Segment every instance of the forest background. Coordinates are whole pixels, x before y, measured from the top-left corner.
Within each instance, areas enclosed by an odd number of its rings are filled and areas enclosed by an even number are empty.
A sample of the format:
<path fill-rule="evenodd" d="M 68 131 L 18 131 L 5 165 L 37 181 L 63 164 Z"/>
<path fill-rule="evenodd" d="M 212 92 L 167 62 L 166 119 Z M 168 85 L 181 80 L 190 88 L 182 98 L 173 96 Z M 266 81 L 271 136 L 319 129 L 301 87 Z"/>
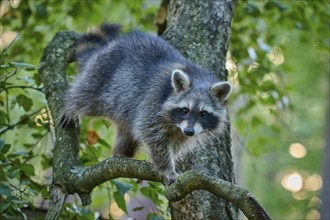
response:
<path fill-rule="evenodd" d="M 329 103 L 329 54 L 330 2 L 325 0 L 308 1 L 298 0 L 266 1 L 239 1 L 233 21 L 230 47 L 227 60 L 228 79 L 235 87 L 229 106 L 232 128 L 232 144 L 237 184 L 249 189 L 266 209 L 274 219 L 319 219 L 322 187 L 329 185 L 329 175 L 324 182 L 324 174 L 329 174 L 329 166 L 326 171 L 323 167 L 328 156 L 326 145 L 326 125 L 330 123 L 327 114 Z M 69 30 L 83 32 L 105 21 L 122 24 L 126 31 L 138 29 L 153 33 L 157 33 L 157 28 L 154 24 L 161 1 L 155 0 L 129 0 L 125 1 L 89 0 L 80 1 L 70 0 L 2 0 L 0 15 L 1 22 L 0 91 L 0 216 L 23 216 L 27 213 L 38 213 L 47 207 L 48 192 L 51 181 L 52 150 L 54 143 L 54 132 L 37 67 L 44 48 L 58 31 Z M 105 183 L 94 190 L 92 196 L 93 203 L 88 207 L 82 207 L 77 197 L 73 196 L 68 199 L 63 215 L 69 218 L 92 219 L 97 216 L 117 218 L 138 213 L 146 215 L 150 218 L 169 218 L 166 199 L 163 195 L 163 186 L 155 183 L 124 179 L 120 179 Z M 81 129 L 81 160 L 86 165 L 94 164 L 110 156 L 111 152 L 113 128 L 110 123 L 102 119 L 83 118 Z M 74 65 L 70 65 L 68 73 L 72 80 L 76 73 Z M 146 155 L 140 153 L 137 158 L 146 159 Z"/>

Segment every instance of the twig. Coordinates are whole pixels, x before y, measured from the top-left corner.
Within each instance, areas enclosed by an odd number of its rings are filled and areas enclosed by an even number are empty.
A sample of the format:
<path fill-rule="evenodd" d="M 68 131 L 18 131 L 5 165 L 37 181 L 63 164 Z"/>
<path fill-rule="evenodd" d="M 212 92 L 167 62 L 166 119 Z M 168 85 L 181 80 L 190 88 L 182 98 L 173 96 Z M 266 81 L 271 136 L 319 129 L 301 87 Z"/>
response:
<path fill-rule="evenodd" d="M 5 70 L 8 74 L 4 76 L 1 76 L 0 80 L 2 80 L 4 77 L 4 80 L 2 81 L 6 82 L 9 78 L 13 77 L 17 72 L 18 70 L 16 67 L 15 70 L 14 70 L 11 72 L 9 72 L 6 68 Z"/>
<path fill-rule="evenodd" d="M 8 93 L 6 90 L 6 105 L 7 119 L 7 123 L 10 124 L 11 123 L 9 111 L 9 100 Z"/>

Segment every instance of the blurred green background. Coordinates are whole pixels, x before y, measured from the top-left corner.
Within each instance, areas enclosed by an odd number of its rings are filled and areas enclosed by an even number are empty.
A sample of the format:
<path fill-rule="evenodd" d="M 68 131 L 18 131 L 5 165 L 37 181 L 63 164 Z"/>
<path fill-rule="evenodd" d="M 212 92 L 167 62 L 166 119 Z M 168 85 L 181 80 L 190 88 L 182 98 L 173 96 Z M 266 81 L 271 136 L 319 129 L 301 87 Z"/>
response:
<path fill-rule="evenodd" d="M 233 151 L 237 183 L 247 188 L 253 193 L 274 219 L 320 219 L 319 207 L 321 203 L 320 195 L 323 184 L 329 184 L 322 181 L 322 172 L 325 155 L 326 117 L 329 100 L 329 51 L 330 3 L 325 0 L 306 1 L 300 0 L 266 1 L 240 1 L 237 6 L 232 26 L 231 42 L 228 54 L 227 67 L 229 74 L 229 79 L 235 87 L 229 106 L 232 128 Z M 154 22 L 156 13 L 160 5 L 160 0 L 11 0 L 2 0 L 0 15 L 1 22 L 0 93 L 0 217 L 20 216 L 43 213 L 47 206 L 48 190 L 51 179 L 52 150 L 54 142 L 54 133 L 37 68 L 44 48 L 59 31 L 71 30 L 83 32 L 105 21 L 122 24 L 125 30 L 138 29 L 153 33 L 157 32 Z M 83 208 L 75 195 L 70 197 L 63 213 L 63 218 L 76 219 L 92 219 L 98 216 L 117 219 L 123 216 L 143 215 L 150 219 L 164 219 L 169 218 L 166 199 L 162 193 L 163 189 L 160 184 L 134 180 L 120 179 L 103 184 L 93 191 L 93 202 L 91 206 Z M 82 122 L 81 143 L 81 159 L 86 166 L 110 157 L 113 129 L 110 123 L 102 119 L 84 118 Z M 67 71 L 71 80 L 77 71 L 72 64 Z M 142 159 L 147 158 L 143 152 L 137 156 Z"/>

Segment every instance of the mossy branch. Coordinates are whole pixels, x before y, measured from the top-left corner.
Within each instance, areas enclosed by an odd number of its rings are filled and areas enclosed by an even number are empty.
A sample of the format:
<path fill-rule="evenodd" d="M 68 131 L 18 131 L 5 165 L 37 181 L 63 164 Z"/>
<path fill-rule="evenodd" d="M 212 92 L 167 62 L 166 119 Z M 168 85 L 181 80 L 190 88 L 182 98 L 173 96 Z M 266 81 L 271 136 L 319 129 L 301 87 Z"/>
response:
<path fill-rule="evenodd" d="M 140 179 L 160 182 L 164 183 L 167 180 L 157 172 L 149 162 L 117 157 L 112 157 L 97 164 L 89 167 L 82 166 L 78 156 L 79 146 L 79 127 L 64 129 L 56 128 L 56 141 L 54 149 L 53 176 L 53 183 L 51 187 L 50 198 L 51 200 L 46 219 L 58 219 L 65 199 L 68 194 L 78 193 L 82 201 L 83 205 L 88 205 L 92 202 L 89 193 L 97 186 L 106 181 L 119 177 L 136 178 Z M 250 219 L 271 219 L 268 215 L 251 194 L 245 189 L 223 180 L 213 177 L 205 175 L 196 171 L 188 171 L 179 176 L 175 183 L 170 186 L 165 188 L 166 197 L 171 201 L 177 201 L 183 198 L 189 193 L 195 190 L 207 190 L 212 193 L 235 204 Z M 52 116 L 55 120 L 59 117 L 63 102 L 62 98 L 67 87 L 66 74 L 66 70 L 71 53 L 75 43 L 80 35 L 74 32 L 59 32 L 45 49 L 39 65 L 39 73 L 41 74 L 44 85 L 44 89 L 51 112 Z"/>

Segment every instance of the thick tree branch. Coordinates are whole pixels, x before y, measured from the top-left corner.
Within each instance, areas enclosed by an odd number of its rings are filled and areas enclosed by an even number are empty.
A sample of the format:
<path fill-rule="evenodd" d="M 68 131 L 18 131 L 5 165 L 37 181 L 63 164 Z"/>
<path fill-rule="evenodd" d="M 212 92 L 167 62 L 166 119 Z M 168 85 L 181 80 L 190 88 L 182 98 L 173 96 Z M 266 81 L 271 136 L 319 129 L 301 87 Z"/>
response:
<path fill-rule="evenodd" d="M 205 175 L 196 171 L 192 170 L 186 172 L 182 175 L 176 180 L 175 184 L 169 186 L 165 193 L 168 200 L 173 201 L 177 201 L 182 199 L 188 194 L 195 190 L 206 190 L 221 198 L 231 202 L 235 205 L 250 219 L 271 219 L 267 213 L 256 200 L 250 192 L 244 188 L 238 186 L 232 183 L 211 176 Z"/>
<path fill-rule="evenodd" d="M 89 194 L 93 188 L 106 181 L 120 177 L 136 178 L 146 180 L 161 182 L 165 182 L 165 178 L 157 172 L 150 163 L 127 158 L 113 157 L 95 165 L 88 167 L 83 167 L 78 157 L 79 145 L 79 127 L 64 130 L 56 127 L 56 141 L 54 149 L 53 178 L 53 182 L 50 194 L 51 200 L 49 209 L 47 213 L 47 219 L 58 219 L 65 199 L 67 194 L 78 193 L 84 206 L 91 203 Z M 209 191 L 220 197 L 233 203 L 244 212 L 249 219 L 269 219 L 269 217 L 248 191 L 231 183 L 193 171 L 188 171 L 180 176 L 175 183 L 165 189 L 167 198 L 171 201 L 176 201 L 181 199 L 194 190 L 204 189 Z M 64 92 L 67 88 L 66 73 L 66 69 L 71 52 L 75 42 L 80 35 L 74 32 L 60 32 L 54 38 L 50 44 L 45 48 L 44 53 L 39 66 L 39 71 L 42 76 L 46 97 L 54 120 L 59 117 L 61 108 L 63 104 L 62 99 Z"/>

